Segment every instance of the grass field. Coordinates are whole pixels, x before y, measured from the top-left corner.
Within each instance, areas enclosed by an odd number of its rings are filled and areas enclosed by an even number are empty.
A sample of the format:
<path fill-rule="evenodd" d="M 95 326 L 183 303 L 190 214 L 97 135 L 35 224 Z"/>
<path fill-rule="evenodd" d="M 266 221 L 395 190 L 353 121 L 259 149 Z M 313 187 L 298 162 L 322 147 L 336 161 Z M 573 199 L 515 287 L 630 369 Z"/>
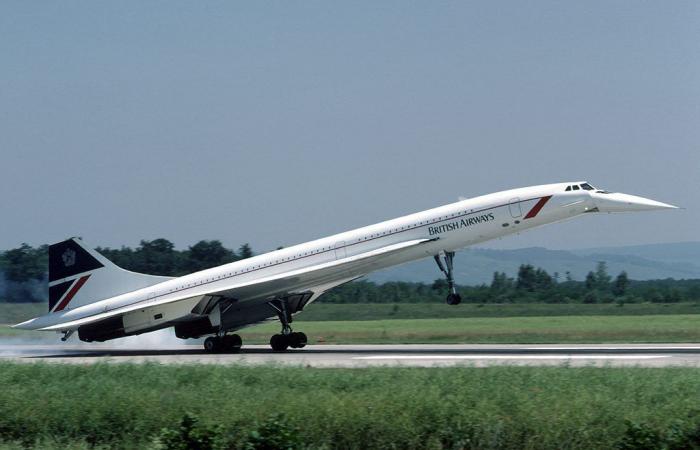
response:
<path fill-rule="evenodd" d="M 485 317 L 521 317 L 619 315 L 627 315 L 700 314 L 700 302 L 696 303 L 671 303 L 665 304 L 653 303 L 625 304 L 621 306 L 614 304 L 470 304 L 466 303 L 456 306 L 450 306 L 443 303 L 401 303 L 379 304 L 334 304 L 316 303 L 310 306 L 302 313 L 297 316 L 299 321 L 351 321 L 394 319 L 480 318 Z M 0 303 L 0 324 L 14 324 L 46 313 L 47 309 L 46 304 L 26 303 L 16 304 Z"/>
<path fill-rule="evenodd" d="M 35 446 L 42 448 L 98 445 L 107 448 L 155 447 L 159 436 L 161 448 L 176 448 L 198 439 L 202 448 L 353 448 L 608 449 L 645 438 L 652 448 L 689 448 L 691 441 L 700 446 L 700 382 L 696 369 L 584 368 L 543 368 L 513 367 L 425 369 L 413 368 L 330 369 L 216 366 L 99 365 L 87 366 L 2 363 L 0 367 L 0 439 L 6 447 Z"/>
<path fill-rule="evenodd" d="M 429 319 L 452 318 L 521 317 L 627 315 L 700 314 L 700 302 L 696 303 L 677 303 L 661 304 L 655 303 L 625 304 L 621 306 L 614 304 L 463 304 L 452 306 L 440 303 L 345 304 L 314 304 L 298 316 L 299 321 L 368 320 L 395 319 Z"/>
<path fill-rule="evenodd" d="M 427 319 L 356 321 L 299 321 L 294 323 L 296 329 L 307 333 L 310 343 L 460 343 L 571 343 L 700 342 L 700 315 L 656 315 L 652 316 L 570 316 L 536 317 L 485 318 Z M 247 344 L 267 343 L 271 335 L 279 332 L 279 324 L 273 322 L 244 329 L 239 332 Z M 15 330 L 6 326 L 0 328 L 0 336 L 10 337 L 58 339 L 56 333 Z"/>
<path fill-rule="evenodd" d="M 700 315 L 658 315 L 654 316 L 582 316 L 433 319 L 357 321 L 295 322 L 296 329 L 306 332 L 311 343 L 532 343 L 561 343 L 656 342 L 700 342 Z M 247 343 L 266 343 L 271 335 L 279 331 L 279 326 L 275 322 L 241 330 L 240 334 Z"/>
<path fill-rule="evenodd" d="M 669 314 L 643 315 L 642 311 L 657 311 L 665 305 L 630 305 L 629 309 L 606 305 L 534 305 L 533 309 L 540 312 L 544 307 L 573 306 L 570 311 L 583 312 L 598 312 L 598 315 L 563 315 L 541 316 L 517 315 L 518 309 L 521 305 L 490 305 L 479 308 L 474 305 L 463 305 L 467 308 L 438 305 L 399 305 L 399 312 L 403 307 L 409 316 L 420 316 L 420 311 L 427 307 L 428 315 L 443 314 L 444 308 L 463 314 L 466 310 L 479 311 L 491 309 L 490 313 L 495 316 L 444 318 L 366 320 L 318 320 L 329 316 L 329 311 L 337 313 L 336 318 L 352 316 L 354 311 L 362 311 L 364 306 L 382 306 L 390 311 L 396 308 L 384 305 L 327 305 L 319 304 L 300 315 L 294 323 L 295 329 L 306 332 L 311 343 L 562 343 L 652 342 L 700 342 L 700 314 Z M 279 324 L 273 322 L 241 330 L 240 334 L 246 343 L 267 343 L 271 335 L 279 332 Z M 0 336 L 7 336 L 27 338 L 56 338 L 55 333 L 31 332 L 12 329 L 4 325 L 0 330 Z M 609 308 L 623 309 L 637 315 L 623 315 L 603 314 Z M 672 305 L 677 310 L 694 309 L 695 305 L 682 305 Z M 375 308 L 375 317 L 385 317 L 387 311 Z M 673 307 L 663 311 L 674 311 Z M 315 310 L 321 311 L 313 316 Z"/>
<path fill-rule="evenodd" d="M 0 303 L 0 324 L 13 324 L 48 313 L 48 305 L 41 303 Z"/>
<path fill-rule="evenodd" d="M 343 344 L 428 343 L 500 343 L 523 344 L 549 343 L 666 342 L 700 342 L 700 315 L 657 315 L 653 316 L 564 316 L 542 317 L 486 317 L 482 318 L 382 320 L 348 321 L 294 321 L 295 329 L 307 333 L 310 343 Z M 279 325 L 274 322 L 243 329 L 239 333 L 247 344 L 267 343 L 272 335 L 279 332 Z M 40 338 L 57 339 L 55 333 L 16 330 L 3 325 L 0 329 L 0 336 L 15 338 Z"/>

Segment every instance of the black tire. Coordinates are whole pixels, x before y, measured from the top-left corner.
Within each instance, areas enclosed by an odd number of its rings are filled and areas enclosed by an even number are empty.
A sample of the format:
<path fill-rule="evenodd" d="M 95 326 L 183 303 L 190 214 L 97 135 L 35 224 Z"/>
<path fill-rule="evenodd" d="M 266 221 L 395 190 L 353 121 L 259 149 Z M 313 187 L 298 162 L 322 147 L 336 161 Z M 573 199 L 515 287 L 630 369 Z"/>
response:
<path fill-rule="evenodd" d="M 306 335 L 302 332 L 296 332 L 298 333 L 293 333 L 297 335 L 295 340 L 297 345 L 296 348 L 304 348 L 307 344 L 308 340 Z"/>
<path fill-rule="evenodd" d="M 280 334 L 276 334 L 271 337 L 270 341 L 270 345 L 273 351 L 280 352 L 287 350 L 289 346 L 289 341 L 286 336 Z"/>
<path fill-rule="evenodd" d="M 290 348 L 304 348 L 307 342 L 307 336 L 303 333 L 298 332 L 294 332 L 287 336 Z"/>
<path fill-rule="evenodd" d="M 446 299 L 446 303 L 449 305 L 457 305 L 461 303 L 461 296 L 458 294 L 449 294 Z"/>
<path fill-rule="evenodd" d="M 298 346 L 297 333 L 294 332 L 290 334 L 286 336 L 285 336 L 287 340 L 289 347 L 294 349 L 298 348 Z"/>
<path fill-rule="evenodd" d="M 221 347 L 221 340 L 217 337 L 212 336 L 205 339 L 204 344 L 204 348 L 207 352 L 211 353 L 215 353 L 220 351 Z"/>
<path fill-rule="evenodd" d="M 223 337 L 222 342 L 222 347 L 224 351 L 233 352 L 239 352 L 242 345 L 242 340 L 240 336 L 236 334 L 230 334 L 232 335 L 227 335 Z"/>

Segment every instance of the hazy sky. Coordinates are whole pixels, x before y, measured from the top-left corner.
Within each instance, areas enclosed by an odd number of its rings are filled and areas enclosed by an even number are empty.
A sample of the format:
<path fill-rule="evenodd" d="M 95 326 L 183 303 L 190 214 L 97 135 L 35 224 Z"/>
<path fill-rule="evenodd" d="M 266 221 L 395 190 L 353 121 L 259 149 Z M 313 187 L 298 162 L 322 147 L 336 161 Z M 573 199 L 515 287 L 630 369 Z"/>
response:
<path fill-rule="evenodd" d="M 0 248 L 53 242 L 78 234 L 94 245 L 137 245 L 139 240 L 166 237 L 182 248 L 201 239 L 218 238 L 231 247 L 247 241 L 258 251 L 304 241 L 476 195 L 520 186 L 584 179 L 599 187 L 645 196 L 686 207 L 683 211 L 588 217 L 502 240 L 494 246 L 562 248 L 700 240 L 700 4 L 696 1 L 398 2 L 51 2 L 3 1 L 0 5 Z"/>

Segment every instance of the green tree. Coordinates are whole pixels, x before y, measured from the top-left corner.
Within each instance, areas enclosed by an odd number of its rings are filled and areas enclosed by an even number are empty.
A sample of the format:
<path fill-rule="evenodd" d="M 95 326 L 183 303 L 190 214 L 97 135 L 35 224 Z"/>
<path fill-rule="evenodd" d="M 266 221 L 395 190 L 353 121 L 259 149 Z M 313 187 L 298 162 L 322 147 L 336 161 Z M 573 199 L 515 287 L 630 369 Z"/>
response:
<path fill-rule="evenodd" d="M 553 278 L 543 269 L 539 268 L 535 270 L 534 278 L 535 280 L 535 286 L 538 291 L 548 290 L 553 287 Z"/>
<path fill-rule="evenodd" d="M 516 282 L 516 289 L 530 292 L 534 292 L 536 288 L 536 274 L 535 270 L 533 266 L 528 264 L 524 264 L 519 267 L 518 274 Z"/>
<path fill-rule="evenodd" d="M 237 254 L 240 259 L 246 259 L 251 257 L 255 255 L 254 254 L 249 244 L 245 243 L 240 246 L 238 250 Z"/>
<path fill-rule="evenodd" d="M 186 255 L 183 270 L 190 273 L 214 267 L 235 261 L 237 257 L 235 253 L 229 249 L 225 248 L 219 240 L 201 240 L 186 251 Z"/>
<path fill-rule="evenodd" d="M 607 270 L 607 265 L 605 261 L 600 261 L 597 263 L 595 275 L 596 288 L 602 292 L 608 290 L 611 282 L 611 278 Z"/>
<path fill-rule="evenodd" d="M 163 238 L 159 238 L 152 241 L 141 240 L 139 249 L 138 247 L 134 253 L 134 262 L 136 267 L 136 271 L 149 274 L 158 275 L 173 276 L 181 274 L 181 254 L 174 249 L 174 244 L 168 240 Z"/>
<path fill-rule="evenodd" d="M 8 281 L 20 283 L 32 280 L 42 280 L 47 272 L 48 260 L 47 246 L 43 246 L 36 249 L 23 242 L 20 247 L 6 251 L 0 260 L 5 276 Z"/>
<path fill-rule="evenodd" d="M 615 279 L 612 286 L 612 292 L 615 297 L 620 297 L 625 295 L 627 288 L 629 284 L 629 280 L 626 272 L 622 271 Z"/>
<path fill-rule="evenodd" d="M 48 288 L 46 279 L 48 262 L 48 248 L 45 244 L 35 249 L 24 242 L 20 247 L 6 251 L 0 257 L 0 268 L 4 273 L 4 277 L 6 281 L 4 292 L 4 299 L 9 302 L 42 302 L 47 298 Z"/>
<path fill-rule="evenodd" d="M 498 272 L 494 272 L 490 288 L 493 293 L 496 294 L 502 293 L 511 289 L 513 285 L 513 280 L 507 277 L 506 273 L 496 271 Z"/>
<path fill-rule="evenodd" d="M 589 271 L 585 279 L 585 287 L 587 291 L 591 291 L 597 288 L 597 282 L 595 274 L 591 271 Z"/>
<path fill-rule="evenodd" d="M 134 250 L 129 247 L 123 246 L 119 249 L 113 249 L 106 247 L 97 247 L 95 250 L 104 256 L 119 267 L 133 271 L 137 271 L 135 264 Z"/>
<path fill-rule="evenodd" d="M 597 291 L 593 290 L 591 290 L 584 295 L 583 299 L 583 303 L 590 304 L 598 303 L 599 301 L 599 297 Z"/>

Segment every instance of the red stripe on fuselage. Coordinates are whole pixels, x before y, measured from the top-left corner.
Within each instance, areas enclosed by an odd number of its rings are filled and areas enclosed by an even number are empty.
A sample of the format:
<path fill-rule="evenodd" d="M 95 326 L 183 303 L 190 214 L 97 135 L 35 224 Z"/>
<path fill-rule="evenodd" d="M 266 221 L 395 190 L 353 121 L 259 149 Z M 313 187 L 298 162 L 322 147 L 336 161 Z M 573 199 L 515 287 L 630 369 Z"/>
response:
<path fill-rule="evenodd" d="M 91 275 L 87 275 L 80 278 L 73 286 L 68 293 L 60 303 L 53 311 L 56 312 L 63 310 L 77 293 L 85 283 L 90 276 Z"/>
<path fill-rule="evenodd" d="M 549 195 L 551 196 L 547 196 L 540 198 L 540 199 L 535 205 L 527 214 L 523 219 L 527 219 L 534 218 L 551 198 L 553 196 Z"/>

